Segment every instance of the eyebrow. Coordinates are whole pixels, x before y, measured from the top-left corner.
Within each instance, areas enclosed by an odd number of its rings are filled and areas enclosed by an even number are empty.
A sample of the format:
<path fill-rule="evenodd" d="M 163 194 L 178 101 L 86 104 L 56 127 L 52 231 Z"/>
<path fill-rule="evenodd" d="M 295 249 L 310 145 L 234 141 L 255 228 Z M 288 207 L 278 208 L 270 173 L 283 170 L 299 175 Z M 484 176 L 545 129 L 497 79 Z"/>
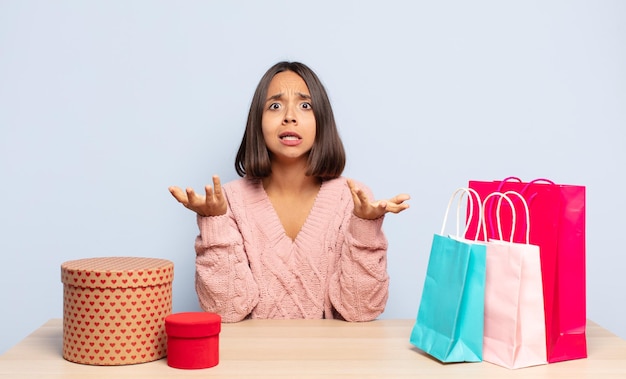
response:
<path fill-rule="evenodd" d="M 283 97 L 283 93 L 279 93 L 269 97 L 266 101 L 267 102 L 275 100 L 278 100 Z M 297 94 L 300 99 L 304 99 L 311 100 L 311 96 L 307 94 L 299 92 L 297 92 Z"/>

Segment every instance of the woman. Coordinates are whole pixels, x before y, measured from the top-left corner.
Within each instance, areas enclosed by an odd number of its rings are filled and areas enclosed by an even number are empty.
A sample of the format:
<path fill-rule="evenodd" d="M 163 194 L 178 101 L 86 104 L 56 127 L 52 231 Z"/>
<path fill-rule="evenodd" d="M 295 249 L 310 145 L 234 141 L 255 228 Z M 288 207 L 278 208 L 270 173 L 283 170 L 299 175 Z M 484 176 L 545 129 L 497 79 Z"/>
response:
<path fill-rule="evenodd" d="M 370 201 L 371 193 L 367 187 L 341 177 L 345 164 L 345 154 L 326 91 L 315 73 L 304 64 L 296 62 L 280 62 L 269 69 L 261 79 L 254 94 L 244 135 L 235 162 L 237 172 L 242 178 L 222 186 L 218 176 L 213 176 L 213 186 L 206 186 L 204 196 L 197 194 L 190 188 L 169 187 L 172 195 L 187 208 L 196 212 L 200 233 L 196 240 L 196 288 L 201 306 L 204 310 L 220 314 L 225 322 L 233 322 L 248 318 L 338 318 L 350 321 L 371 321 L 383 312 L 388 296 L 388 276 L 386 268 L 387 241 L 381 227 L 386 212 L 398 213 L 408 208 L 408 195 L 402 194 L 385 201 Z"/>

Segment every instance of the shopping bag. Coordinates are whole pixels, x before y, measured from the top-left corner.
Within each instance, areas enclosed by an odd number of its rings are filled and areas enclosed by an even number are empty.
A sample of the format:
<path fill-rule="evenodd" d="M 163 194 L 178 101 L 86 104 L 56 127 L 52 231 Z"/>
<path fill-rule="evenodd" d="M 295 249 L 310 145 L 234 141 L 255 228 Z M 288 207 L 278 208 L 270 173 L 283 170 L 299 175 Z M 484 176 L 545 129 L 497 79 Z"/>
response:
<path fill-rule="evenodd" d="M 469 188 L 474 189 L 483 198 L 494 192 L 516 191 L 522 195 L 528 203 L 530 218 L 530 243 L 540 247 L 545 316 L 547 357 L 549 363 L 587 357 L 586 327 L 585 222 L 586 191 L 585 186 L 556 184 L 546 179 L 537 179 L 530 182 L 523 182 L 517 178 L 508 178 L 501 181 L 469 181 Z M 507 231 L 509 226 L 506 215 L 507 210 L 503 208 L 502 217 L 502 227 Z M 514 236 L 514 241 L 521 241 L 523 230 L 517 230 Z M 471 224 L 466 233 L 473 236 L 477 229 Z M 484 239 L 484 233 L 480 230 L 478 239 Z M 493 224 L 486 223 L 488 228 L 493 228 Z M 490 212 L 486 207 L 484 212 Z"/>
<path fill-rule="evenodd" d="M 468 195 L 468 214 L 476 216 L 476 224 L 480 224 L 481 204 L 480 198 L 472 198 L 472 191 L 462 187 L 456 191 L 450 199 L 440 234 L 433 237 L 425 281 L 417 316 L 410 338 L 411 343 L 442 362 L 476 362 L 482 360 L 484 311 L 484 295 L 486 252 L 484 244 L 464 239 L 459 232 L 459 225 L 461 202 L 464 194 Z M 449 209 L 457 194 L 461 194 L 457 211 L 457 232 L 455 236 L 444 235 Z M 474 218 L 470 216 L 469 224 Z"/>
<path fill-rule="evenodd" d="M 538 246 L 529 244 L 530 221 L 526 201 L 516 192 L 508 191 L 504 193 L 495 192 L 487 196 L 483 202 L 483 213 L 497 197 L 497 206 L 495 214 L 483 214 L 483 231 L 488 238 L 486 245 L 486 274 L 485 295 L 483 360 L 511 369 L 547 364 L 545 322 L 542 279 L 541 272 L 540 251 Z M 508 207 L 511 211 L 511 228 L 508 241 L 504 238 L 501 225 L 501 207 L 503 198 L 508 203 Z M 490 238 L 486 226 L 493 216 L 496 220 L 498 231 L 496 238 Z M 525 243 L 513 243 L 514 230 L 525 229 Z M 525 220 L 520 220 L 517 216 L 519 210 L 524 210 Z M 518 198 L 522 206 L 517 208 L 511 198 Z"/>

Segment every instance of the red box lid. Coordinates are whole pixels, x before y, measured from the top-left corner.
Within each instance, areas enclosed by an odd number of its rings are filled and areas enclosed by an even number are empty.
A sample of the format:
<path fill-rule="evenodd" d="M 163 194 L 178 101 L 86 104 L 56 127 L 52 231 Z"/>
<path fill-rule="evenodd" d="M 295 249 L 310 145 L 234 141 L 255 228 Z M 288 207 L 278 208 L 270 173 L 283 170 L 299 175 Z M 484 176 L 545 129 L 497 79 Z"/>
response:
<path fill-rule="evenodd" d="M 206 337 L 218 334 L 221 329 L 221 318 L 218 314 L 207 312 L 182 312 L 168 315 L 165 319 L 165 324 L 166 332 L 169 337 L 194 338 Z"/>

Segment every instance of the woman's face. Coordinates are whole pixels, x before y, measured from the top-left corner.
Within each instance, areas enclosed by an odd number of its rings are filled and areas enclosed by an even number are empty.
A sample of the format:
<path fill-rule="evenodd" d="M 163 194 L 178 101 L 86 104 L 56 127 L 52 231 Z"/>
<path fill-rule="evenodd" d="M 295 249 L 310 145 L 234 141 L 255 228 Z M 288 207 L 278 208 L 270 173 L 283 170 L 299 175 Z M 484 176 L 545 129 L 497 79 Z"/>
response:
<path fill-rule="evenodd" d="M 289 161 L 306 160 L 315 140 L 316 132 L 316 122 L 312 108 L 310 92 L 304 80 L 298 75 L 291 71 L 285 71 L 275 75 L 271 81 L 267 91 L 267 96 L 262 117 L 262 130 L 266 145 L 272 155 L 272 160 Z"/>

